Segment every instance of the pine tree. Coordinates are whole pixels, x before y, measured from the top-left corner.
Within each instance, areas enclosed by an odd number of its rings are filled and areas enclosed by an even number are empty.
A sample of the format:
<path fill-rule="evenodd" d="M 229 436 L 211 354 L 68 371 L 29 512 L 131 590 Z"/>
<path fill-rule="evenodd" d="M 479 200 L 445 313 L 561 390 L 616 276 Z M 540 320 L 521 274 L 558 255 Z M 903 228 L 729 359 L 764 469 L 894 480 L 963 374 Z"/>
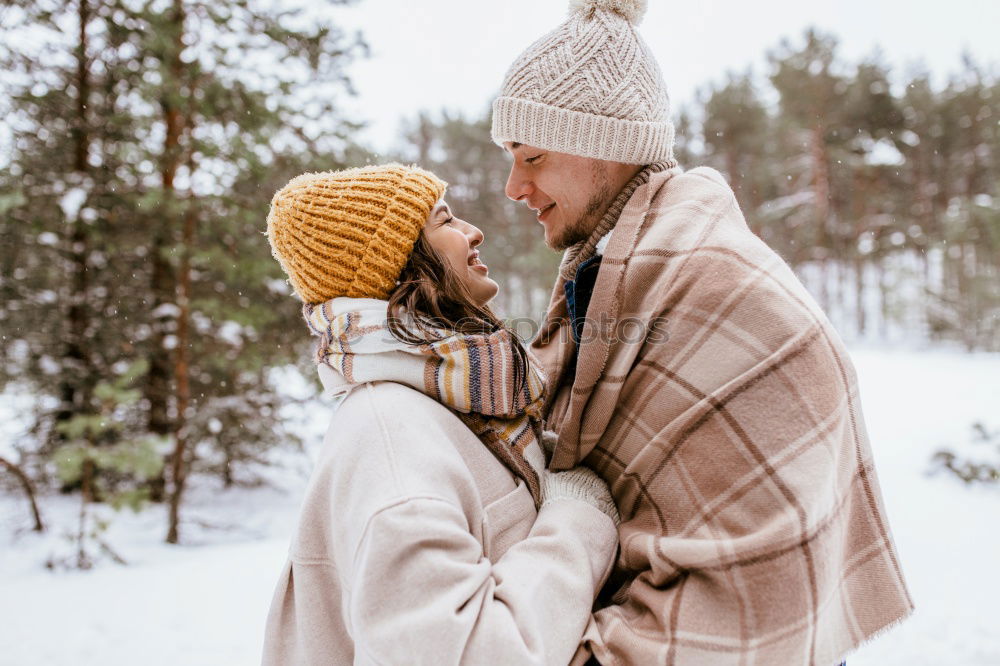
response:
<path fill-rule="evenodd" d="M 748 71 L 741 75 L 730 74 L 725 85 L 717 89 L 711 89 L 705 94 L 703 130 L 706 153 L 711 155 L 713 164 L 726 174 L 752 229 L 759 235 L 765 235 L 756 212 L 772 188 L 773 176 L 767 168 L 771 123 L 766 109 L 757 92 L 752 73 Z M 775 237 L 781 234 L 767 234 Z"/>
<path fill-rule="evenodd" d="M 37 432 L 47 443 L 34 450 L 36 469 L 64 438 L 55 424 L 99 409 L 92 388 L 138 358 L 149 362 L 139 407 L 116 436 L 123 438 L 149 433 L 170 438 L 165 486 L 172 505 L 168 541 L 178 540 L 179 508 L 188 471 L 201 450 L 209 467 L 233 483 L 233 464 L 257 458 L 271 446 L 294 439 L 276 423 L 282 398 L 268 378 L 270 368 L 300 359 L 306 334 L 290 343 L 288 330 L 301 331 L 298 309 L 261 233 L 271 194 L 301 170 L 342 167 L 341 156 L 351 149 L 351 125 L 338 110 L 340 97 L 350 92 L 345 67 L 365 50 L 363 42 L 330 22 L 329 7 L 346 3 L 335 0 L 304 14 L 250 2 L 223 4 L 191 0 L 151 3 L 134 0 L 79 0 L 72 3 L 8 1 L 13 18 L 6 30 L 41 35 L 36 43 L 12 38 L 2 53 L 14 136 L 14 154 L 0 181 L 3 233 L 17 240 L 2 249 L 5 353 L 4 381 L 20 381 L 41 396 L 66 396 L 55 411 L 41 398 Z M 67 34 L 78 36 L 68 49 Z M 216 461 L 228 459 L 224 473 Z"/>
<path fill-rule="evenodd" d="M 788 175 L 811 195 L 811 219 L 805 224 L 812 232 L 803 240 L 808 249 L 807 258 L 819 267 L 818 294 L 821 305 L 828 309 L 831 302 L 829 292 L 829 261 L 835 248 L 835 218 L 833 184 L 837 174 L 832 173 L 834 157 L 830 154 L 844 139 L 839 112 L 848 84 L 838 72 L 835 37 L 808 29 L 803 47 L 796 49 L 786 40 L 778 50 L 769 54 L 772 70 L 770 79 L 780 98 L 780 109 L 793 141 L 799 142 L 799 148 L 787 161 Z"/>
<path fill-rule="evenodd" d="M 842 195 L 838 234 L 841 239 L 839 257 L 844 269 L 840 273 L 846 279 L 849 265 L 853 274 L 854 326 L 858 334 L 864 334 L 868 327 L 865 293 L 867 268 L 872 265 L 879 276 L 882 322 L 887 319 L 889 305 L 881 265 L 887 255 L 913 246 L 906 243 L 909 217 L 904 199 L 896 194 L 904 191 L 901 170 L 903 158 L 899 148 L 905 144 L 902 129 L 903 118 L 899 103 L 892 94 L 888 68 L 876 56 L 858 65 L 844 97 L 841 117 L 847 142 L 841 158 L 847 167 L 842 176 Z M 845 301 L 848 288 L 841 288 Z M 892 243 L 901 238 L 902 242 Z"/>

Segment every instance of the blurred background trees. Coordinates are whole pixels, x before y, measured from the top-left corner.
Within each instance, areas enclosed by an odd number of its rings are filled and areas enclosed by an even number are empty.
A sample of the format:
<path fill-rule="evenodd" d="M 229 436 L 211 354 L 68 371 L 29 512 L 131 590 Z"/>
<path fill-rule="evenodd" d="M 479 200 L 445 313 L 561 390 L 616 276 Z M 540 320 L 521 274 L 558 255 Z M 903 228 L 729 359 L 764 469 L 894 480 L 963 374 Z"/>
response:
<path fill-rule="evenodd" d="M 379 160 L 351 139 L 356 126 L 342 111 L 352 61 L 366 53 L 363 39 L 337 26 L 335 8 L 350 0 L 320 2 L 308 12 L 280 12 L 271 4 L 193 0 L 0 0 L 4 16 L 0 49 L 0 108 L 7 131 L 0 167 L 0 390 L 32 397 L 31 428 L 1 457 L 0 479 L 81 493 L 85 504 L 122 497 L 168 503 L 168 541 L 178 541 L 182 492 L 189 472 L 215 476 L 223 486 L 254 483 L 272 448 L 297 444 L 278 414 L 289 399 L 273 372 L 292 363 L 309 370 L 309 340 L 298 307 L 261 233 L 271 195 L 295 174 Z M 685 168 L 708 163 L 728 176 L 752 230 L 788 260 L 848 339 L 905 339 L 952 343 L 970 349 L 1000 350 L 1000 87 L 996 73 L 967 57 L 943 86 L 921 71 L 898 75 L 876 56 L 854 64 L 842 61 L 833 36 L 811 31 L 769 52 L 766 72 L 739 72 L 703 89 L 697 102 L 676 110 L 678 157 Z M 509 158 L 490 141 L 488 106 L 480 116 L 422 112 L 405 123 L 394 157 L 429 167 L 450 183 L 449 198 L 457 214 L 485 230 L 484 257 L 502 288 L 496 307 L 511 320 L 539 319 L 548 300 L 560 256 L 546 249 L 532 214 L 503 195 Z"/>
<path fill-rule="evenodd" d="M 846 337 L 872 339 L 901 338 L 960 343 L 967 350 L 1000 348 L 1000 81 L 967 56 L 942 90 L 934 90 L 925 72 L 895 78 L 877 56 L 852 65 L 838 58 L 835 37 L 809 30 L 800 43 L 785 42 L 769 54 L 770 70 L 765 83 L 743 74 L 705 90 L 697 114 L 702 120 L 702 147 L 686 156 L 688 164 L 707 163 L 727 174 L 751 227 L 792 265 Z"/>
<path fill-rule="evenodd" d="M 338 112 L 340 98 L 351 90 L 345 69 L 366 45 L 329 22 L 329 9 L 347 0 L 332 0 L 310 15 L 259 8 L 251 2 L 84 0 L 6 1 L 2 62 L 6 121 L 11 131 L 12 152 L 0 176 L 2 366 L 0 380 L 39 397 L 29 440 L 18 444 L 25 469 L 40 480 L 50 476 L 53 458 L 67 440 L 67 424 L 102 413 L 96 386 L 144 359 L 139 401 L 121 413 L 119 428 L 80 430 L 89 446 L 113 447 L 158 436 L 164 469 L 144 486 L 150 499 L 170 502 L 169 542 L 178 540 L 178 510 L 188 468 L 197 459 L 232 483 L 242 463 L 255 460 L 272 445 L 295 440 L 276 416 L 283 399 L 268 378 L 270 368 L 298 360 L 300 348 L 287 342 L 300 314 L 260 232 L 271 193 L 302 170 L 342 167 L 350 149 L 351 123 Z M 92 493 L 97 467 L 85 464 L 70 484 Z"/>
<path fill-rule="evenodd" d="M 705 86 L 695 104 L 676 110 L 677 157 L 685 168 L 705 164 L 719 169 L 731 183 L 751 229 L 771 246 L 795 269 L 845 337 L 854 340 L 906 339 L 957 344 L 968 350 L 1000 350 L 1000 79 L 967 56 L 942 88 L 934 89 L 926 72 L 896 76 L 877 54 L 855 64 L 841 60 L 834 36 L 810 30 L 798 40 L 784 42 L 768 54 L 768 70 L 762 77 L 751 71 L 729 74 L 724 82 Z M 502 191 L 509 162 L 489 143 L 489 110 L 472 119 L 446 113 L 413 117 L 405 131 L 399 155 L 431 166 L 454 185 L 448 194 L 458 213 L 485 230 L 484 254 L 502 288 L 497 306 L 512 319 L 539 318 L 554 279 L 559 257 L 541 247 L 541 233 L 531 215 L 507 201 Z"/>

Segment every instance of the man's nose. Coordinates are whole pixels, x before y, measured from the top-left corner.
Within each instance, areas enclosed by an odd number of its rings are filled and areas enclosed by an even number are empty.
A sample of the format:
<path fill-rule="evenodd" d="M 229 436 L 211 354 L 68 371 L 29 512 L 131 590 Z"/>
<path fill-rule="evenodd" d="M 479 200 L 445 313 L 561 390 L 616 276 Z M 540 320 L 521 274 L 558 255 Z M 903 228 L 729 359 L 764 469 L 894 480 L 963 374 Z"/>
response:
<path fill-rule="evenodd" d="M 531 185 L 530 181 L 524 178 L 516 163 L 511 166 L 511 168 L 504 191 L 507 197 L 512 200 L 518 201 L 526 197 L 531 191 Z"/>

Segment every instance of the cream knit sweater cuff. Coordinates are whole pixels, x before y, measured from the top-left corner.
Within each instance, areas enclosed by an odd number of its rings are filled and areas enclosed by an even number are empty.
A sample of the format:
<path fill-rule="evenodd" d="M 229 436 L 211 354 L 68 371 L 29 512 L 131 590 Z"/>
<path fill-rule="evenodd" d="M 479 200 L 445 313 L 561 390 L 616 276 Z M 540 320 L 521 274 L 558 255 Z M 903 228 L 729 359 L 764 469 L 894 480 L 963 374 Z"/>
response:
<path fill-rule="evenodd" d="M 610 517 L 616 526 L 620 524 L 620 517 L 616 506 L 606 483 L 591 470 L 584 467 L 577 467 L 568 471 L 556 472 L 544 471 L 541 478 L 541 484 L 542 506 L 550 502 L 565 500 L 583 501 L 598 509 Z"/>

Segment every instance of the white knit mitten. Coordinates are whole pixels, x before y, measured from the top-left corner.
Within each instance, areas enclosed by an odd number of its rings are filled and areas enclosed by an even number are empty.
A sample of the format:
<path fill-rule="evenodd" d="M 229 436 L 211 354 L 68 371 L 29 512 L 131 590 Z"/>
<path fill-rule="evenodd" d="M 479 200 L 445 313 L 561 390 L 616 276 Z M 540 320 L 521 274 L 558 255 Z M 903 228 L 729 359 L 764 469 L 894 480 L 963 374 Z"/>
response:
<path fill-rule="evenodd" d="M 620 517 L 607 484 L 591 470 L 581 466 L 567 471 L 557 472 L 544 471 L 541 478 L 541 492 L 542 506 L 550 502 L 564 500 L 575 500 L 585 502 L 595 507 L 610 517 L 616 526 L 620 524 Z"/>

